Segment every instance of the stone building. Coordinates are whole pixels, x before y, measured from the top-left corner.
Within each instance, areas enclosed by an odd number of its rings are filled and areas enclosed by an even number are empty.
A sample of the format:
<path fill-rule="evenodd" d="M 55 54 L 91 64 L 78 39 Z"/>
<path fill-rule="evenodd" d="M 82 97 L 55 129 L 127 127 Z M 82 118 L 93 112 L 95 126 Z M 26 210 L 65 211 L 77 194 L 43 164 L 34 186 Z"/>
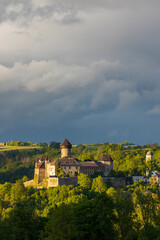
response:
<path fill-rule="evenodd" d="M 146 162 L 147 162 L 153 159 L 153 153 L 149 150 L 146 155 Z"/>
<path fill-rule="evenodd" d="M 102 155 L 98 160 L 98 161 L 93 160 L 81 161 L 75 158 L 71 158 L 71 148 L 72 146 L 70 142 L 66 139 L 60 144 L 61 152 L 61 158 L 56 160 L 41 159 L 36 162 L 35 165 L 35 172 L 34 176 L 35 184 L 39 184 L 40 183 L 45 179 L 50 179 L 47 181 L 53 181 L 53 178 L 57 177 L 56 175 L 57 169 L 57 165 L 63 172 L 64 177 L 75 177 L 80 173 L 88 174 L 89 175 L 93 175 L 95 172 L 100 174 L 101 172 L 104 176 L 108 176 L 110 171 L 113 169 L 113 161 L 110 155 Z"/>
<path fill-rule="evenodd" d="M 157 183 L 160 189 L 160 173 L 159 172 L 155 170 L 155 172 L 154 170 L 151 174 L 151 178 L 150 176 L 149 181 L 152 185 L 152 183 Z"/>

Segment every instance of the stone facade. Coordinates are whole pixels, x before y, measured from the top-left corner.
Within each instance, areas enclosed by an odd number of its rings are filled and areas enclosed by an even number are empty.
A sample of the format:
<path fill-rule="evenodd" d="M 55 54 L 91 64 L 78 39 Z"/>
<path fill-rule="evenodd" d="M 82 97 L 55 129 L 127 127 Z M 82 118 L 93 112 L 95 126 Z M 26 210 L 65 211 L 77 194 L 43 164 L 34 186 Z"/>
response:
<path fill-rule="evenodd" d="M 78 175 L 78 174 L 80 170 L 80 166 L 61 166 L 62 171 L 63 171 L 65 176 L 69 175 L 73 177 L 77 175 Z"/>
<path fill-rule="evenodd" d="M 92 175 L 96 172 L 99 173 L 103 173 L 101 172 L 105 173 L 105 166 L 102 164 L 93 160 L 91 161 L 85 161 L 80 163 L 80 172 L 85 174 Z"/>
<path fill-rule="evenodd" d="M 45 177 L 46 170 L 45 167 L 45 160 L 41 159 L 40 161 L 35 164 L 35 170 L 34 179 L 36 184 L 39 184 L 41 181 L 42 183 L 42 181 Z"/>
<path fill-rule="evenodd" d="M 89 174 L 87 175 L 92 175 L 96 172 L 100 174 L 101 172 L 104 176 L 108 176 L 110 172 L 113 168 L 113 161 L 110 155 L 103 155 L 97 160 L 99 161 L 92 160 L 88 160 L 83 162 L 71 157 L 71 148 L 72 146 L 66 138 L 60 145 L 61 149 L 61 158 L 56 160 L 50 161 L 46 159 L 40 159 L 35 165 L 35 173 L 34 177 L 35 183 L 36 185 L 41 183 L 42 182 L 46 179 L 48 186 L 52 186 L 52 187 L 60 185 L 64 182 L 65 185 L 68 185 L 66 181 L 72 182 L 70 181 L 74 181 L 74 185 L 76 184 L 74 179 L 78 179 L 75 177 L 80 173 Z M 57 165 L 59 166 L 63 173 L 64 178 L 57 178 L 56 174 L 57 170 L 56 171 Z M 70 177 L 70 180 L 66 180 L 68 179 L 65 177 Z"/>
<path fill-rule="evenodd" d="M 126 181 L 125 177 L 117 178 L 110 177 L 107 177 L 103 178 L 103 180 L 104 182 L 109 184 L 114 187 L 119 188 L 127 186 L 126 185 Z"/>
<path fill-rule="evenodd" d="M 66 139 L 60 144 L 61 152 L 61 158 L 68 156 L 71 156 L 71 148 L 72 146 L 70 142 Z"/>

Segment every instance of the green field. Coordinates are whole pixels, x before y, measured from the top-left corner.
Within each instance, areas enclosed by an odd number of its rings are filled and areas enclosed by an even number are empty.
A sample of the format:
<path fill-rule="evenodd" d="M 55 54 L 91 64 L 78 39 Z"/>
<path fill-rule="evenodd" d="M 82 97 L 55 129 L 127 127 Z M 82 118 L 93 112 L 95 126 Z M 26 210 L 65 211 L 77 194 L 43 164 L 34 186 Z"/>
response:
<path fill-rule="evenodd" d="M 36 149 L 40 149 L 43 147 L 37 146 L 0 146 L 0 152 L 8 151 L 19 150 L 27 150 Z"/>

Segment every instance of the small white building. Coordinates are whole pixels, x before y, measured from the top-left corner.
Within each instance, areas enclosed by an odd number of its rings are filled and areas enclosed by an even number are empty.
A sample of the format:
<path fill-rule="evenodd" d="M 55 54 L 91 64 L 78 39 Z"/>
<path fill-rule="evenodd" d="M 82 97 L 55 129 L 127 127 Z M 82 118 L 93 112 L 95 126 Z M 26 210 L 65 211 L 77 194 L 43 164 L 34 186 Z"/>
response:
<path fill-rule="evenodd" d="M 150 181 L 149 180 L 146 176 L 132 176 L 132 178 L 133 182 L 142 180 L 146 183 Z"/>
<path fill-rule="evenodd" d="M 153 159 L 153 153 L 149 150 L 146 155 L 146 162 L 147 162 Z"/>

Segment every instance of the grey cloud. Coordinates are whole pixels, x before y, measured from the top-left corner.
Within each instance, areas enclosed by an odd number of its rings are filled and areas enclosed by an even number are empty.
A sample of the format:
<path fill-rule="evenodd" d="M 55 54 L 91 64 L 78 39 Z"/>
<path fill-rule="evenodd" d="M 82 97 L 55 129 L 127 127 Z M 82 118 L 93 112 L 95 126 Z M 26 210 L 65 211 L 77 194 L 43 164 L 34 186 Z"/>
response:
<path fill-rule="evenodd" d="M 64 14 L 58 14 L 60 15 L 55 14 L 54 17 L 56 23 L 65 25 L 69 25 L 82 22 L 83 20 L 79 17 L 78 16 L 76 12 L 75 11 L 72 11 L 68 12 Z"/>
<path fill-rule="evenodd" d="M 23 17 L 24 18 L 28 18 L 32 11 L 32 7 L 31 2 L 30 0 L 24 0 L 23 2 L 19 0 L 6 0 L 8 1 L 2 0 L 0 4 L 0 22 L 3 22 L 8 20 L 13 21 L 17 20 L 19 17 L 19 19 Z"/>
<path fill-rule="evenodd" d="M 82 113 L 85 114 L 92 112 L 96 112 L 110 110 L 117 109 L 119 110 L 127 108 L 139 101 L 143 100 L 141 96 L 141 88 L 138 89 L 139 79 L 131 80 L 123 73 L 124 79 L 117 79 L 116 76 L 122 71 L 124 66 L 117 61 L 115 62 L 109 62 L 100 60 L 100 61 L 93 62 L 88 65 L 67 65 L 54 61 L 40 61 L 38 62 L 34 61 L 28 64 L 23 64 L 17 63 L 11 69 L 0 65 L 1 77 L 0 83 L 1 85 L 0 92 L 20 91 L 38 94 L 38 92 L 45 92 L 49 94 L 53 94 L 53 99 L 57 98 L 55 104 L 64 113 L 74 111 L 76 111 L 78 103 L 81 107 Z M 154 93 L 153 91 L 148 100 L 147 99 L 148 94 L 143 94 L 147 101 L 154 100 Z M 67 107 L 63 105 L 63 101 L 68 101 Z M 148 91 L 146 85 L 146 92 Z M 143 87 L 143 92 L 145 88 Z"/>
<path fill-rule="evenodd" d="M 20 1 L 22 0 L 1 0 L 0 7 L 0 22 L 9 21 L 17 21 L 21 25 L 30 23 L 33 19 L 38 18 L 42 20 L 49 18 L 53 16 L 55 22 L 63 24 L 69 24 L 78 23 L 84 20 L 77 14 L 80 12 L 93 12 L 99 9 L 104 9 L 113 10 L 117 11 L 117 9 L 126 11 L 126 9 L 130 9 L 138 12 L 141 7 L 145 4 L 145 8 L 148 9 L 152 8 L 153 5 L 150 0 L 141 0 L 137 2 L 129 0 L 124 0 L 120 1 L 116 0 L 112 1 L 113 0 L 98 0 L 100 1 L 89 0 L 85 1 L 73 0 L 63 1 L 65 0 L 48 1 L 26 0 Z M 155 0 L 153 4 L 160 6 L 159 0 Z"/>
<path fill-rule="evenodd" d="M 0 133 L 16 136 L 31 134 L 39 134 L 51 136 L 52 130 L 56 137 L 66 134 L 72 138 L 89 141 L 106 141 L 109 137 L 109 141 L 134 140 L 138 139 L 139 143 L 152 141 L 154 135 L 156 142 L 159 137 L 154 126 L 158 126 L 160 95 L 159 96 L 160 86 L 159 51 L 160 47 L 159 38 L 160 21 L 159 6 L 159 1 L 132 1 L 117 0 L 113 1 L 74 1 L 70 0 L 44 1 L 7 1 L 1 1 L 0 11 L 1 15 L 0 22 L 1 38 L 0 61 L 0 101 L 1 113 L 0 118 L 1 126 Z M 23 27 L 23 23 L 31 23 Z"/>
<path fill-rule="evenodd" d="M 151 115 L 160 115 L 160 105 L 156 105 L 152 108 L 154 109 L 149 110 L 147 113 Z"/>
<path fill-rule="evenodd" d="M 135 91 L 133 92 L 126 90 L 125 91 L 121 91 L 119 94 L 119 103 L 117 109 L 119 110 L 123 110 L 121 109 L 129 107 L 133 104 L 139 100 L 140 100 L 140 95 L 139 93 Z"/>
<path fill-rule="evenodd" d="M 88 66 L 81 66 L 71 65 L 65 66 L 54 61 L 50 62 L 32 62 L 30 65 L 16 64 L 11 68 L 7 68 L 2 65 L 0 69 L 1 73 L 0 87 L 1 95 L 1 121 L 6 122 L 2 130 L 12 128 L 14 124 L 23 121 L 27 121 L 24 119 L 34 119 L 33 121 L 36 126 L 40 121 L 43 126 L 43 121 L 45 122 L 53 120 L 54 124 L 62 122 L 64 118 L 69 120 L 67 121 L 71 123 L 85 116 L 87 116 L 93 113 L 98 113 L 106 111 L 113 111 L 118 104 L 118 94 L 119 90 L 133 89 L 132 83 L 122 80 L 106 79 L 107 72 L 111 72 L 115 70 L 119 64 L 118 62 L 108 62 L 104 61 L 90 63 Z M 51 120 L 45 120 L 46 116 Z"/>
<path fill-rule="evenodd" d="M 135 86 L 130 80 L 114 79 L 110 79 L 109 76 L 113 75 L 121 68 L 121 64 L 118 62 L 107 62 L 103 60 L 96 62 L 91 62 L 88 66 L 68 65 L 63 65 L 55 61 L 45 62 L 34 62 L 25 65 L 18 63 L 11 68 L 7 68 L 1 65 L 1 79 L 0 81 L 1 87 L 0 91 L 3 96 L 3 102 L 7 104 L 1 107 L 3 119 L 12 119 L 11 124 L 22 119 L 39 116 L 45 116 L 50 117 L 50 112 L 52 108 L 52 115 L 56 116 L 58 122 L 63 121 L 64 117 L 76 122 L 80 117 L 80 119 L 93 113 L 96 114 L 102 113 L 107 111 L 110 112 L 117 109 L 119 110 L 127 108 L 134 104 L 140 97 L 138 92 L 136 92 Z M 17 91 L 21 93 L 17 95 Z M 13 114 L 16 117 L 12 118 Z M 14 93 L 12 100 L 12 93 Z M 8 94 L 10 97 L 8 100 Z"/>
<path fill-rule="evenodd" d="M 11 22 L 17 21 L 18 24 L 22 25 L 30 23 L 34 18 L 38 18 L 42 20 L 48 18 L 49 18 L 54 15 L 54 21 L 63 24 L 71 24 L 80 22 L 81 20 L 77 15 L 77 11 L 72 7 L 68 7 L 68 4 L 63 4 L 56 2 L 50 2 L 50 3 L 46 1 L 46 4 L 41 5 L 37 3 L 36 5 L 34 0 L 22 0 L 24 1 L 18 0 L 2 0 L 0 4 L 0 22 L 10 21 Z"/>

